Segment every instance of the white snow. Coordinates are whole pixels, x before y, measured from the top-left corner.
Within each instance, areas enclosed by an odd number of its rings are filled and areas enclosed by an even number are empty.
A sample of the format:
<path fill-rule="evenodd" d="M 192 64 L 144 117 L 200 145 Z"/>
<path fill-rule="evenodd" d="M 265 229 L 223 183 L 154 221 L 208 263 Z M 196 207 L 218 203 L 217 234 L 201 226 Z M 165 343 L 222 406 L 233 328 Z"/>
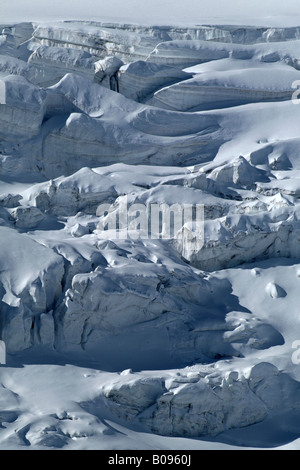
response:
<path fill-rule="evenodd" d="M 252 1 L 158 1 L 116 0 L 64 2 L 1 0 L 0 79 L 0 449 L 271 449 L 298 449 L 300 440 L 299 298 L 300 226 L 299 104 L 291 100 L 299 77 L 300 16 L 296 2 Z M 190 220 L 167 238 L 148 235 L 151 208 L 177 204 L 204 208 L 203 230 L 196 233 Z M 160 234 L 168 233 L 168 222 L 162 212 Z"/>
<path fill-rule="evenodd" d="M 182 111 L 197 111 L 209 109 L 234 106 L 254 102 L 285 100 L 291 99 L 294 92 L 291 88 L 291 84 L 299 79 L 300 75 L 298 70 L 293 70 L 290 66 L 279 64 L 253 63 L 251 64 L 247 61 L 237 60 L 237 61 L 229 59 L 227 65 L 229 70 L 218 71 L 218 64 L 213 72 L 205 71 L 205 67 L 197 67 L 197 74 L 192 78 L 161 89 L 155 92 L 153 98 L 146 102 L 149 104 L 167 109 Z M 234 69 L 230 70 L 231 61 Z"/>
<path fill-rule="evenodd" d="M 261 25 L 281 26 L 286 24 L 299 26 L 299 9 L 297 3 L 293 0 L 287 0 L 283 3 L 278 1 L 271 0 L 257 1 L 240 0 L 238 4 L 232 0 L 225 2 L 221 0 L 190 0 L 186 3 L 167 0 L 151 0 L 145 3 L 138 0 L 128 0 L 124 2 L 120 0 L 102 0 L 100 5 L 97 0 L 87 0 L 83 3 L 79 0 L 73 1 L 71 10 L 68 3 L 57 0 L 52 0 L 49 4 L 48 0 L 2 0 L 2 9 L 1 22 L 6 23 L 10 22 L 33 21 L 37 22 L 60 19 L 73 20 L 107 21 L 121 23 L 172 25 L 218 24 Z"/>

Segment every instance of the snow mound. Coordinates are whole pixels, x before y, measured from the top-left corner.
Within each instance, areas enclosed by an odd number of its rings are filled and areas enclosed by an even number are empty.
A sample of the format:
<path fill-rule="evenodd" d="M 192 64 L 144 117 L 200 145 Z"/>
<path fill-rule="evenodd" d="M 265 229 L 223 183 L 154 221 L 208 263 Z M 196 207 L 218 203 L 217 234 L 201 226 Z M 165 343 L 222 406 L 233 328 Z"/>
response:
<path fill-rule="evenodd" d="M 10 135 L 12 139 L 24 135 L 28 137 L 37 135 L 40 131 L 41 125 L 43 120 L 45 107 L 46 92 L 35 86 L 21 76 L 10 75 L 0 80 L 0 99 L 1 115 L 0 119 L 1 125 L 1 134 L 6 140 Z"/>
<path fill-rule="evenodd" d="M 21 234 L 7 227 L 1 227 L 1 261 L 3 269 L 1 275 L 1 284 L 2 298 L 1 305 L 2 317 L 1 321 L 2 327 L 2 337 L 7 346 L 7 350 L 13 352 L 26 349 L 32 345 L 34 341 L 32 334 L 32 329 L 34 324 L 38 327 L 43 318 L 49 317 L 53 325 L 52 310 L 62 290 L 61 283 L 64 271 L 62 258 L 46 247 L 33 240 L 25 234 Z M 44 317 L 39 316 L 45 313 Z"/>

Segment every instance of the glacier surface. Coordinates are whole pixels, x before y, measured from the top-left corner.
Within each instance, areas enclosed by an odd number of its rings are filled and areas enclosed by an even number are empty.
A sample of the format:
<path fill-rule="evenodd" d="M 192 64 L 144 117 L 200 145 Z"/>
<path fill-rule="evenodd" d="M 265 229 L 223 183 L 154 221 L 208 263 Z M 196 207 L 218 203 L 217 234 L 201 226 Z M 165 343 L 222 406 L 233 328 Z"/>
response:
<path fill-rule="evenodd" d="M 167 23 L 140 21 L 137 14 L 130 23 L 122 22 L 122 10 L 118 22 L 85 18 L 58 18 L 13 20 L 6 1 L 0 43 L 0 338 L 6 345 L 6 364 L 0 365 L 0 449 L 271 449 L 293 449 L 299 447 L 300 388 L 299 349 L 300 216 L 299 105 L 293 98 L 300 75 L 300 27 L 287 21 L 280 26 L 272 21 L 254 25 L 234 21 L 196 24 L 184 20 Z M 204 208 L 202 239 L 186 223 L 168 237 L 137 236 L 138 227 L 128 220 L 115 231 L 99 229 L 117 219 L 122 209 L 171 206 L 177 203 Z M 161 233 L 167 230 L 162 219 Z"/>

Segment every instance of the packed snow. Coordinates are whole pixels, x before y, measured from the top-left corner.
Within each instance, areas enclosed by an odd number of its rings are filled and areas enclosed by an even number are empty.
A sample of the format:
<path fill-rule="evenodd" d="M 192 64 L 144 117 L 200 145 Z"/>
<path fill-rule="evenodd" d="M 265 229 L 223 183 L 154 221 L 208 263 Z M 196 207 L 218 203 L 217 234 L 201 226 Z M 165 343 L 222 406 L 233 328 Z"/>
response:
<path fill-rule="evenodd" d="M 245 2 L 242 13 L 234 3 L 189 1 L 189 9 L 181 2 L 137 2 L 103 1 L 100 12 L 94 1 L 74 2 L 71 12 L 67 2 L 47 2 L 2 0 L 0 51 L 0 449 L 146 449 L 177 450 L 298 449 L 300 444 L 300 338 L 299 295 L 300 271 L 300 171 L 299 150 L 300 20 L 294 0 L 275 7 L 273 2 Z M 178 205 L 202 209 L 201 230 L 188 221 L 175 230 Z M 173 232 L 163 217 L 155 228 L 149 220 L 152 210 L 166 206 L 174 210 Z"/>

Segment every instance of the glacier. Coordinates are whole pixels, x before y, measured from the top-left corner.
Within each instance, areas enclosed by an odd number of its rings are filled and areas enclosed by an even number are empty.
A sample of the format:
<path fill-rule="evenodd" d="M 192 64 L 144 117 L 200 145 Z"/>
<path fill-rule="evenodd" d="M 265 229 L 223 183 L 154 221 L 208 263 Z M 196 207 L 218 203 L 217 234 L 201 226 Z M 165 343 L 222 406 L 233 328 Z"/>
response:
<path fill-rule="evenodd" d="M 31 18 L 11 21 L 7 5 L 8 17 L 1 20 L 0 57 L 0 337 L 6 348 L 6 364 L 0 364 L 0 449 L 294 449 L 300 446 L 300 376 L 297 349 L 299 342 L 300 217 L 299 192 L 299 102 L 293 98 L 300 75 L 300 26 L 293 24 L 217 22 L 162 22 L 122 21 L 95 18 Z M 137 236 L 128 222 L 116 232 L 98 229 L 117 217 L 125 202 L 136 208 L 177 204 L 204 206 L 203 239 L 199 240 L 188 223 L 170 237 Z M 106 207 L 109 213 L 99 212 L 99 207 Z"/>

